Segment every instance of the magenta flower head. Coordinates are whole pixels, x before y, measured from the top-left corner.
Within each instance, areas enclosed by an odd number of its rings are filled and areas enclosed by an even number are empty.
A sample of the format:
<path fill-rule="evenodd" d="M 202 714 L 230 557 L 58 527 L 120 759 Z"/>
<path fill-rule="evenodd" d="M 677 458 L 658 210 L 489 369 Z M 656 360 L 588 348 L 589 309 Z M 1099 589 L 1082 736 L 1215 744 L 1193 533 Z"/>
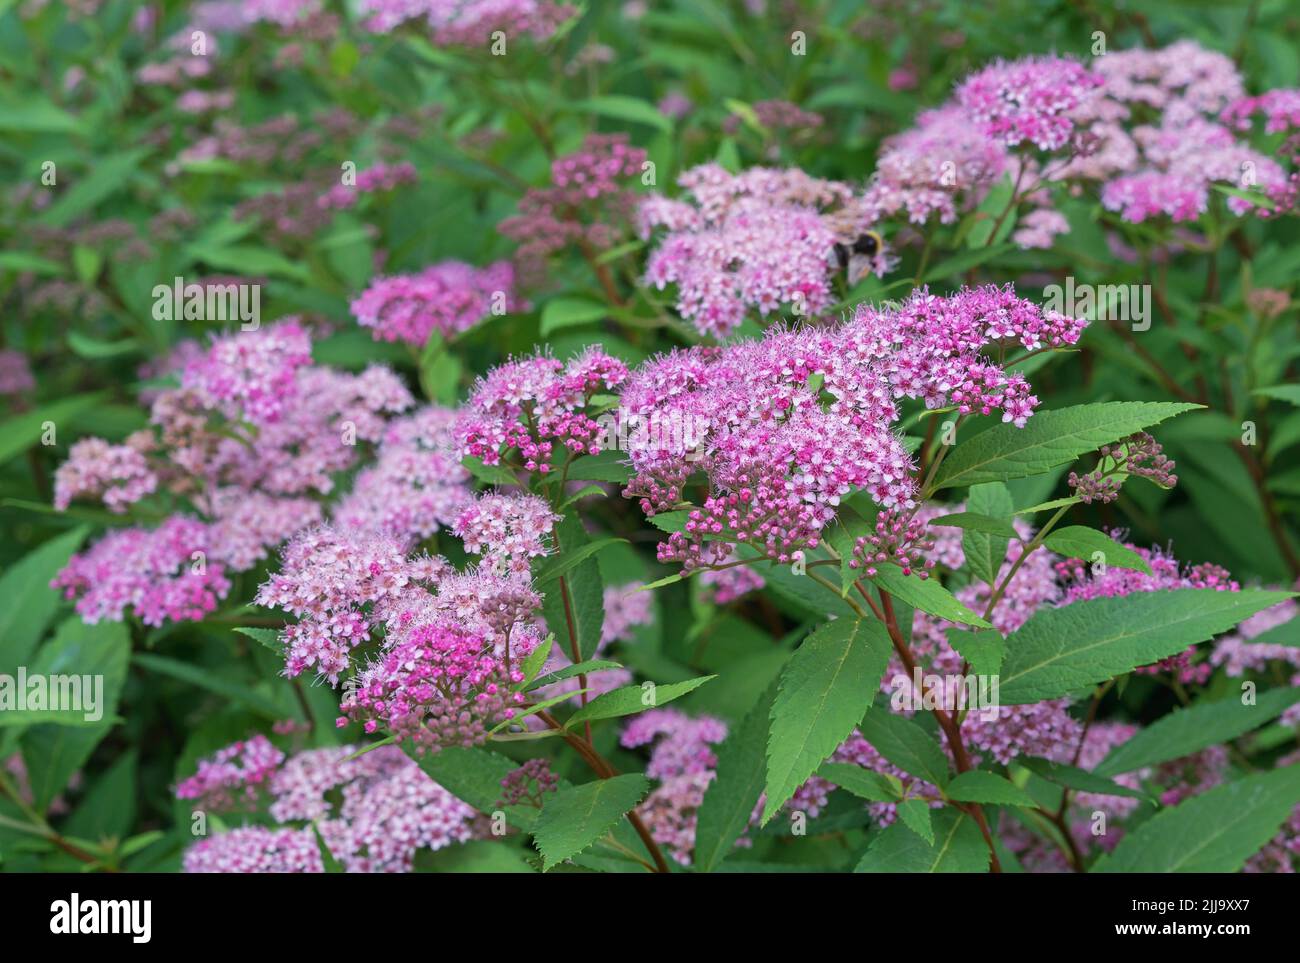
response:
<path fill-rule="evenodd" d="M 464 332 L 492 314 L 518 310 L 522 305 L 515 295 L 514 269 L 509 262 L 498 262 L 480 270 L 458 261 L 445 261 L 414 274 L 378 278 L 352 303 L 351 308 L 359 323 L 370 329 L 375 340 L 398 342 L 422 348 L 434 331 L 446 339 Z"/>
<path fill-rule="evenodd" d="M 1041 151 L 1058 150 L 1068 143 L 1076 126 L 1071 115 L 1095 95 L 1103 78 L 1075 61 L 1057 57 L 1044 57 L 997 63 L 976 73 L 963 82 L 957 90 L 956 99 L 985 129 L 987 134 L 1013 148 L 1027 142 Z"/>
<path fill-rule="evenodd" d="M 659 546 L 661 561 L 681 561 L 687 570 L 724 563 L 738 545 L 783 564 L 804 548 L 814 548 L 842 498 L 862 489 L 882 508 L 912 508 L 916 494 L 912 462 L 895 430 L 902 399 L 922 400 L 929 409 L 950 405 L 967 414 L 1001 411 L 1003 420 L 1022 426 L 1038 402 L 1021 374 L 1007 372 L 980 353 L 982 348 L 1001 341 L 1034 351 L 1076 342 L 1085 323 L 1041 309 L 1007 289 L 988 286 L 941 298 L 919 290 L 898 308 L 859 307 L 852 321 L 830 328 L 774 329 L 759 341 L 743 341 L 719 349 L 697 348 L 656 358 L 634 372 L 623 395 L 623 408 L 632 414 L 675 429 L 656 432 L 654 442 L 630 450 L 635 473 L 624 495 L 638 498 L 648 516 L 674 509 L 688 510 L 684 527 Z M 704 472 L 709 485 L 698 506 L 690 500 L 686 481 L 697 472 Z"/>
<path fill-rule="evenodd" d="M 545 354 L 514 360 L 498 366 L 479 379 L 456 426 L 456 438 L 463 454 L 482 459 L 487 465 L 500 465 L 546 476 L 560 463 L 579 455 L 599 453 L 604 431 L 597 417 L 596 397 L 618 389 L 627 378 L 627 367 L 620 361 L 595 348 L 564 363 Z"/>

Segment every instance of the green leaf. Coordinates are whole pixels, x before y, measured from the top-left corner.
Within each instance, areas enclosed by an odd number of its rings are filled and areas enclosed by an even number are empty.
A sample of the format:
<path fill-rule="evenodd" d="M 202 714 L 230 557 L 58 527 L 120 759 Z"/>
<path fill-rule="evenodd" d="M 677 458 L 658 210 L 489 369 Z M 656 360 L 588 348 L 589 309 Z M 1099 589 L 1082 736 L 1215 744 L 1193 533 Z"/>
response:
<path fill-rule="evenodd" d="M 890 803 L 903 799 L 902 783 L 898 778 L 890 774 L 876 772 L 854 764 L 829 762 L 822 765 L 817 771 L 818 775 L 845 790 L 868 801 Z"/>
<path fill-rule="evenodd" d="M 1170 809 L 1163 810 L 1124 836 L 1112 853 L 1095 863 L 1093 872 L 1139 872 L 1234 873 L 1274 835 L 1300 799 L 1300 764 L 1279 770 L 1248 776 L 1191 798 Z"/>
<path fill-rule="evenodd" d="M 524 679 L 521 685 L 527 687 L 534 680 L 545 664 L 554 644 L 554 634 L 550 633 L 523 661 L 520 668 L 524 675 Z"/>
<path fill-rule="evenodd" d="M 69 331 L 67 336 L 68 346 L 80 357 L 91 359 L 106 359 L 135 353 L 141 350 L 140 342 L 134 338 L 127 338 L 113 342 L 99 341 L 75 331 Z"/>
<path fill-rule="evenodd" d="M 58 433 L 68 433 L 71 429 L 70 423 L 75 416 L 88 409 L 103 402 L 107 396 L 104 392 L 80 395 L 54 402 L 41 408 L 12 417 L 0 425 L 0 465 L 38 443 L 45 431 L 45 422 L 51 422 Z"/>
<path fill-rule="evenodd" d="M 486 483 L 501 486 L 510 486 L 516 484 L 516 480 L 513 474 L 507 469 L 500 465 L 487 465 L 479 458 L 475 456 L 467 456 L 462 459 L 462 465 L 476 478 Z"/>
<path fill-rule="evenodd" d="M 584 661 L 575 665 L 570 665 L 535 679 L 528 683 L 525 687 L 525 691 L 530 691 L 556 683 L 579 675 L 592 673 L 604 670 L 622 668 L 621 664 L 610 660 L 597 659 Z"/>
<path fill-rule="evenodd" d="M 58 227 L 65 226 L 79 216 L 93 209 L 103 200 L 126 186 L 142 160 L 150 153 L 150 149 L 135 149 L 121 153 L 97 157 L 86 175 L 73 180 L 71 186 L 40 218 L 43 223 Z"/>
<path fill-rule="evenodd" d="M 950 621 L 982 628 L 991 628 L 990 624 L 968 608 L 939 583 L 938 579 L 932 576 L 923 579 L 916 575 L 904 575 L 900 567 L 892 563 L 876 563 L 877 575 L 870 579 L 880 587 L 913 607 Z"/>
<path fill-rule="evenodd" d="M 1015 515 L 1035 514 L 1044 511 L 1056 509 L 1070 505 L 1081 503 L 1081 498 L 1076 495 L 1056 499 L 1034 505 L 1027 508 L 1020 509 L 1014 512 Z"/>
<path fill-rule="evenodd" d="M 1010 805 L 1031 808 L 1036 808 L 1036 803 L 1026 792 L 1005 778 L 984 770 L 971 770 L 955 776 L 945 789 L 945 793 L 948 798 L 958 802 L 998 805 Z"/>
<path fill-rule="evenodd" d="M 999 676 L 1006 653 L 1006 641 L 996 629 L 973 631 L 951 628 L 946 634 L 949 643 L 970 665 L 974 674 L 990 677 Z"/>
<path fill-rule="evenodd" d="M 967 508 L 971 511 L 1002 520 L 1011 528 L 1010 534 L 967 529 L 963 534 L 962 541 L 963 553 L 971 573 L 977 580 L 990 584 L 994 583 L 1005 560 L 1011 538 L 1017 537 L 1014 528 L 1007 517 L 1012 513 L 1013 504 L 1011 494 L 1001 481 L 971 486 L 967 500 Z"/>
<path fill-rule="evenodd" d="M 341 873 L 345 872 L 343 865 L 335 858 L 324 841 L 317 824 L 313 823 L 312 828 L 325 873 Z"/>
<path fill-rule="evenodd" d="M 1234 697 L 1212 702 L 1199 702 L 1185 709 L 1177 709 L 1144 728 L 1112 750 L 1093 771 L 1099 775 L 1112 776 L 1188 755 L 1215 744 L 1225 743 L 1270 721 L 1300 699 L 1300 688 L 1273 689 L 1262 693 L 1254 705 L 1243 705 L 1240 699 Z"/>
<path fill-rule="evenodd" d="M 1043 543 L 1050 550 L 1066 557 L 1080 559 L 1091 562 L 1099 552 L 1101 564 L 1120 568 L 1136 570 L 1148 575 L 1152 574 L 1149 564 L 1141 555 L 1122 545 L 1100 531 L 1083 526 L 1069 526 L 1049 532 Z"/>
<path fill-rule="evenodd" d="M 862 735 L 882 756 L 905 771 L 941 788 L 948 783 L 948 762 L 943 750 L 931 735 L 924 730 L 918 722 L 878 707 L 867 713 L 858 727 Z"/>
<path fill-rule="evenodd" d="M 276 630 L 265 628 L 235 626 L 234 631 L 253 639 L 261 645 L 280 656 L 284 656 L 284 647 L 280 640 L 280 633 Z"/>
<path fill-rule="evenodd" d="M 733 728 L 717 751 L 716 775 L 707 787 L 698 815 L 693 860 L 697 872 L 711 872 L 733 852 L 735 842 L 747 828 L 754 808 L 762 792 L 765 775 L 764 761 L 772 705 L 776 696 L 777 684 L 774 680 L 757 704 L 746 715 L 738 727 Z"/>
<path fill-rule="evenodd" d="M 659 685 L 646 684 L 625 686 L 599 696 L 573 714 L 564 724 L 567 729 L 581 722 L 620 717 L 659 707 L 685 695 L 717 676 L 707 675 L 682 682 Z"/>
<path fill-rule="evenodd" d="M 1060 697 L 1173 655 L 1230 628 L 1251 615 L 1291 597 L 1293 593 L 1266 591 L 1219 592 L 1213 589 L 1175 589 L 1080 601 L 1062 607 L 1040 610 L 1007 639 L 1008 655 L 1002 670 L 999 699 L 1006 705 L 1022 704 Z"/>
<path fill-rule="evenodd" d="M 548 558 L 539 567 L 535 579 L 535 585 L 540 589 L 572 571 L 587 559 L 613 544 L 626 543 L 627 539 L 612 537 L 607 537 L 588 542 L 574 549 L 567 549 L 560 554 Z"/>
<path fill-rule="evenodd" d="M 574 109 L 588 112 L 620 121 L 639 123 L 654 127 L 667 133 L 671 133 L 673 128 L 672 122 L 653 105 L 637 98 L 621 95 L 605 95 L 578 101 L 572 105 Z"/>
<path fill-rule="evenodd" d="M 670 534 L 683 531 L 691 513 L 691 510 L 675 510 L 667 512 L 661 512 L 648 519 L 650 523 L 661 530 Z"/>
<path fill-rule="evenodd" d="M 253 277 L 269 276 L 287 278 L 305 283 L 310 280 L 310 273 L 303 265 L 293 262 L 275 250 L 254 245 L 231 245 L 222 247 L 196 245 L 187 250 L 190 257 L 216 269 Z"/>
<path fill-rule="evenodd" d="M 18 272 L 30 272 L 43 275 L 60 275 L 66 273 L 66 269 L 63 264 L 28 252 L 20 251 L 0 251 L 0 270 L 12 270 Z"/>
<path fill-rule="evenodd" d="M 981 833 L 970 816 L 947 808 L 934 812 L 932 817 L 935 842 L 931 845 L 898 821 L 879 833 L 855 869 L 858 873 L 978 873 L 987 871 L 989 854 Z"/>
<path fill-rule="evenodd" d="M 574 460 L 569 467 L 567 477 L 569 481 L 580 480 L 626 483 L 631 476 L 632 471 L 625 451 L 609 450 L 597 454 L 584 456 Z"/>
<path fill-rule="evenodd" d="M 543 617 L 556 634 L 557 643 L 571 660 L 577 662 L 592 658 L 599 645 L 604 621 L 603 582 L 598 561 L 593 557 L 584 557 L 573 569 L 571 574 L 560 574 L 555 584 L 543 594 Z M 561 548 L 560 558 L 579 551 L 591 542 L 577 514 L 568 514 L 556 525 L 553 536 Z"/>
<path fill-rule="evenodd" d="M 509 758 L 485 749 L 455 746 L 443 748 L 436 753 L 417 754 L 414 744 L 408 739 L 402 745 L 403 751 L 413 758 L 424 772 L 456 797 L 483 813 L 494 813 L 502 793 L 502 779 L 518 768 L 518 764 Z M 526 831 L 530 830 L 537 818 L 537 810 L 530 806 L 509 806 L 501 809 L 510 825 Z"/>
<path fill-rule="evenodd" d="M 217 674 L 210 669 L 173 659 L 149 653 L 135 653 L 133 662 L 142 668 L 170 677 L 232 700 L 272 720 L 284 718 L 285 710 L 277 702 L 243 684 Z"/>
<path fill-rule="evenodd" d="M 1294 384 L 1282 384 L 1256 389 L 1253 394 L 1284 401 L 1294 405 L 1300 406 L 1300 385 Z"/>
<path fill-rule="evenodd" d="M 1149 801 L 1149 796 L 1143 792 L 1123 786 L 1108 779 L 1072 765 L 1031 757 L 1017 757 L 1015 764 L 1024 768 L 1045 780 L 1070 789 L 1102 795 L 1121 796 Z"/>
<path fill-rule="evenodd" d="M 81 526 L 41 544 L 7 569 L 0 578 L 0 598 L 8 601 L 0 609 L 0 671 L 11 675 L 35 649 L 59 605 L 59 592 L 48 585 L 79 548 L 89 531 L 88 526 Z"/>
<path fill-rule="evenodd" d="M 1007 242 L 962 252 L 937 264 L 926 272 L 922 282 L 929 284 L 954 276 L 961 275 L 1010 251 L 1016 246 Z"/>
<path fill-rule="evenodd" d="M 66 834 L 94 840 L 119 839 L 124 838 L 136 822 L 136 787 L 138 752 L 132 748 L 119 756 L 108 770 L 94 781 L 63 828 Z"/>
<path fill-rule="evenodd" d="M 543 857 L 544 872 L 584 851 L 607 833 L 627 812 L 635 807 L 649 791 L 649 781 L 641 774 L 627 774 L 580 785 L 562 788 L 548 797 L 532 829 L 534 843 Z"/>
<path fill-rule="evenodd" d="M 540 323 L 540 335 L 545 337 L 560 329 L 589 323 L 603 319 L 608 313 L 608 307 L 603 303 L 584 298 L 570 297 L 559 297 L 551 300 L 542 309 Z"/>
<path fill-rule="evenodd" d="M 105 622 L 90 626 L 74 616 L 61 623 L 55 635 L 39 652 L 37 666 L 41 672 L 102 675 L 104 679 L 102 709 L 104 721 L 94 726 L 68 726 L 51 723 L 35 725 L 23 732 L 21 744 L 36 808 L 43 812 L 68 783 L 75 772 L 83 767 L 96 747 L 115 725 L 114 719 L 121 690 L 125 682 L 130 651 L 130 638 L 123 623 Z"/>
<path fill-rule="evenodd" d="M 1079 456 L 1184 412 L 1202 407 L 1194 404 L 1159 402 L 1104 402 L 1035 413 L 1021 429 L 1009 423 L 998 424 L 959 444 L 941 464 L 932 490 L 1024 477 L 1042 473 L 1071 462 Z"/>
<path fill-rule="evenodd" d="M 872 704 L 893 648 L 879 621 L 841 618 L 818 627 L 793 653 L 782 672 L 779 690 L 772 706 L 767 756 L 766 802 L 762 819 L 765 824 L 845 738 L 849 736 Z"/>
<path fill-rule="evenodd" d="M 960 512 L 941 516 L 931 520 L 929 525 L 943 527 L 956 527 L 973 532 L 1004 536 L 1009 539 L 1018 537 L 1017 533 L 1007 517 L 995 517 L 977 512 Z"/>
<path fill-rule="evenodd" d="M 935 842 L 934 830 L 931 820 L 931 809 L 928 802 L 917 799 L 910 799 L 899 802 L 896 806 L 897 816 L 902 823 L 915 833 L 929 845 L 933 846 Z"/>

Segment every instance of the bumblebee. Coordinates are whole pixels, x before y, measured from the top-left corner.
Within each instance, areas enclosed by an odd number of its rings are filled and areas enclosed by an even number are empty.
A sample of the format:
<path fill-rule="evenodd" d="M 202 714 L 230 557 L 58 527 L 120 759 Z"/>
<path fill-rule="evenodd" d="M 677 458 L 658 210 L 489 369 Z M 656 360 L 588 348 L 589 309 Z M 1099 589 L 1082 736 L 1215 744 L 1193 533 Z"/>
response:
<path fill-rule="evenodd" d="M 834 246 L 835 259 L 840 269 L 845 271 L 848 284 L 851 288 L 864 276 L 872 270 L 884 247 L 883 240 L 880 234 L 874 231 L 866 231 L 856 237 L 851 244 L 837 242 Z"/>

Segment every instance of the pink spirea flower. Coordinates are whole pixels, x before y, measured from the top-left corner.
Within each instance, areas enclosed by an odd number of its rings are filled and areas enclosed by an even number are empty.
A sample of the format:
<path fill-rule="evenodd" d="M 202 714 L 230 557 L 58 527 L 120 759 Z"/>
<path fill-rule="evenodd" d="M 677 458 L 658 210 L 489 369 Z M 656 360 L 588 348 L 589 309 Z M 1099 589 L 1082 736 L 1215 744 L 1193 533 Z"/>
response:
<path fill-rule="evenodd" d="M 504 32 L 509 39 L 526 36 L 536 40 L 546 40 L 577 11 L 575 7 L 552 0 L 363 0 L 358 12 L 366 29 L 378 33 L 388 33 L 407 20 L 423 16 L 432 32 L 432 42 L 437 46 L 461 46 L 488 49 L 496 31 Z"/>
<path fill-rule="evenodd" d="M 713 570 L 707 570 L 700 575 L 701 584 L 709 587 L 714 602 L 719 605 L 726 605 L 751 592 L 761 590 L 766 584 L 766 579 L 749 565 L 738 565 L 728 568 Z"/>
<path fill-rule="evenodd" d="M 503 235 L 520 242 L 519 255 L 524 259 L 537 261 L 574 243 L 588 252 L 609 248 L 627 234 L 637 195 L 632 188 L 633 179 L 640 176 L 647 156 L 644 150 L 630 145 L 625 134 L 589 134 L 578 151 L 556 158 L 551 164 L 551 186 L 530 189 L 520 201 L 518 214 L 502 221 L 498 228 Z"/>
<path fill-rule="evenodd" d="M 972 117 L 982 123 L 989 134 L 1012 148 L 1026 142 L 1044 151 L 1059 149 L 1067 143 L 1075 127 L 1070 115 L 1090 98 L 1102 82 L 1101 77 L 1074 61 L 1056 57 L 1030 58 L 1010 62 L 999 62 L 967 78 L 958 88 L 956 98 Z"/>
<path fill-rule="evenodd" d="M 764 316 L 787 304 L 795 314 L 816 314 L 830 305 L 835 245 L 847 237 L 850 242 L 870 225 L 854 205 L 853 191 L 845 184 L 813 178 L 798 169 L 753 168 L 735 176 L 713 163 L 690 169 L 678 179 L 689 200 L 670 200 L 654 194 L 641 204 L 637 216 L 639 234 L 646 239 L 660 226 L 668 230 L 646 263 L 646 281 L 661 290 L 669 284 L 677 284 L 677 310 L 702 333 L 722 337 L 735 330 L 751 307 Z M 872 265 L 877 274 L 883 273 L 889 260 L 881 250 Z"/>
<path fill-rule="evenodd" d="M 546 474 L 552 470 L 556 446 L 567 449 L 567 457 L 598 453 L 604 432 L 601 423 L 587 410 L 594 395 L 619 388 L 627 377 L 626 365 L 595 348 L 565 363 L 545 355 L 513 360 L 494 368 L 477 381 L 454 431 L 463 454 L 482 459 L 488 465 L 519 462 L 524 471 Z"/>
<path fill-rule="evenodd" d="M 883 508 L 911 508 L 916 494 L 912 461 L 892 427 L 900 416 L 898 402 L 904 398 L 922 399 L 931 408 L 951 404 L 963 412 L 1003 411 L 1003 420 L 1023 425 L 1038 402 L 1021 374 L 1006 372 L 979 352 L 993 341 L 1015 341 L 1031 349 L 1075 343 L 1085 323 L 1035 306 L 1008 289 L 990 286 L 942 297 L 918 290 L 898 309 L 860 305 L 852 321 L 836 327 L 770 330 L 762 340 L 738 342 L 721 349 L 695 348 L 652 359 L 634 372 L 622 396 L 623 409 L 639 417 L 687 425 L 691 430 L 662 436 L 657 447 L 635 447 L 629 452 L 636 473 L 624 495 L 639 498 L 647 515 L 682 508 L 685 480 L 698 471 L 709 477 L 709 493 L 701 506 L 690 510 L 684 527 L 659 546 L 661 561 L 680 560 L 686 569 L 723 563 L 740 543 L 784 564 L 801 548 L 816 547 L 841 498 L 862 488 Z"/>
<path fill-rule="evenodd" d="M 0 351 L 0 396 L 18 396 L 34 390 L 35 383 L 27 357 L 21 352 L 7 349 Z"/>
<path fill-rule="evenodd" d="M 131 528 L 111 531 L 86 552 L 73 556 L 50 584 L 75 601 L 75 609 L 85 622 L 122 621 L 126 609 L 131 607 L 144 624 L 157 627 L 165 621 L 199 620 L 215 609 L 232 587 L 223 566 L 209 557 L 212 542 L 208 528 L 198 520 L 173 515 L 154 530 Z"/>
<path fill-rule="evenodd" d="M 417 173 L 415 167 L 407 162 L 391 165 L 382 162 L 356 172 L 354 184 L 336 184 L 317 201 L 320 207 L 330 209 L 346 209 L 354 206 L 361 195 L 391 191 L 399 186 L 417 182 Z"/>
<path fill-rule="evenodd" d="M 871 181 L 864 195 L 863 205 L 873 223 L 903 214 L 910 223 L 921 224 L 936 216 L 941 223 L 953 223 L 960 211 L 979 203 L 1008 166 L 1007 147 L 984 133 L 978 125 L 971 124 L 965 111 L 955 105 L 920 114 L 916 127 L 888 139 L 883 146 Z"/>
<path fill-rule="evenodd" d="M 1292 88 L 1268 90 L 1262 95 L 1241 98 L 1228 105 L 1221 115 L 1224 122 L 1241 131 L 1250 130 L 1254 115 L 1263 115 L 1265 132 L 1271 134 L 1290 131 L 1300 127 L 1300 89 Z"/>
<path fill-rule="evenodd" d="M 205 356 L 187 366 L 182 378 L 182 387 L 199 392 L 214 401 L 230 417 L 258 424 L 272 422 L 278 419 L 286 399 L 295 392 L 297 370 L 311 362 L 311 342 L 303 328 L 295 322 L 283 322 L 254 331 L 216 338 Z"/>
<path fill-rule="evenodd" d="M 212 756 L 199 761 L 197 772 L 177 785 L 175 792 L 178 799 L 195 800 L 198 808 L 220 811 L 233 808 L 238 804 L 254 802 L 259 785 L 266 781 L 285 759 L 285 755 L 263 735 L 257 735 L 223 748 Z"/>
<path fill-rule="evenodd" d="M 312 827 L 296 828 L 301 822 L 314 824 L 330 853 L 349 872 L 411 872 L 416 851 L 440 849 L 481 835 L 475 811 L 432 780 L 396 746 L 379 747 L 351 759 L 358 747 L 346 746 L 302 751 L 287 760 L 262 737 L 255 737 L 200 763 L 199 773 L 179 785 L 177 798 L 206 800 L 192 792 L 206 781 L 220 784 L 230 757 L 261 741 L 263 753 L 253 781 L 236 774 L 232 780 L 248 790 L 248 801 L 264 796 L 269 814 L 281 827 L 244 826 L 200 841 L 185 852 L 185 872 L 325 872 Z"/>
<path fill-rule="evenodd" d="M 334 684 L 348 665 L 350 649 L 370 638 L 370 623 L 362 610 L 365 605 L 398 595 L 413 577 L 403 545 L 396 538 L 380 533 L 346 532 L 326 527 L 306 531 L 288 542 L 284 550 L 281 569 L 259 588 L 256 598 L 258 605 L 284 609 L 301 620 L 285 629 L 286 671 L 291 678 L 312 667 Z"/>
<path fill-rule="evenodd" d="M 72 444 L 68 458 L 57 470 L 55 476 L 54 507 L 61 511 L 66 509 L 74 498 L 83 497 L 99 500 L 113 513 L 124 513 L 129 505 L 153 493 L 159 481 L 140 449 L 130 444 L 114 445 L 98 438 L 86 438 Z"/>
<path fill-rule="evenodd" d="M 186 851 L 181 863 L 185 873 L 230 873 L 239 874 L 262 873 L 325 873 L 324 866 L 314 834 L 310 829 L 280 828 L 276 829 L 260 826 L 244 826 L 200 840 Z"/>
<path fill-rule="evenodd" d="M 655 709 L 636 716 L 623 731 L 619 743 L 627 749 L 652 744 L 646 775 L 661 782 L 639 807 L 638 811 L 657 843 L 666 847 L 675 860 L 683 865 L 691 865 L 699 811 L 707 788 L 715 776 L 717 757 L 712 747 L 726 738 L 727 726 L 722 720 L 708 716 L 690 717 L 675 709 Z"/>
<path fill-rule="evenodd" d="M 527 572 L 530 559 L 549 554 L 549 537 L 559 517 L 551 509 L 547 501 L 538 495 L 525 494 L 483 494 L 467 506 L 456 521 L 455 532 L 462 538 L 466 552 L 483 556 L 486 564 L 507 567 L 516 571 Z"/>
<path fill-rule="evenodd" d="M 409 416 L 389 423 L 373 463 L 358 474 L 349 493 L 333 507 L 333 520 L 338 527 L 379 532 L 398 538 L 408 548 L 454 522 L 470 499 L 469 476 L 456 453 L 453 436 L 456 412 L 430 405 Z"/>
<path fill-rule="evenodd" d="M 458 261 L 445 261 L 414 274 L 378 278 L 352 303 L 351 309 L 360 324 L 370 329 L 376 340 L 399 342 L 422 348 L 433 331 L 449 338 L 469 329 L 499 308 L 498 313 L 518 310 L 521 304 L 514 294 L 514 270 L 510 262 L 498 262 L 480 270 Z"/>

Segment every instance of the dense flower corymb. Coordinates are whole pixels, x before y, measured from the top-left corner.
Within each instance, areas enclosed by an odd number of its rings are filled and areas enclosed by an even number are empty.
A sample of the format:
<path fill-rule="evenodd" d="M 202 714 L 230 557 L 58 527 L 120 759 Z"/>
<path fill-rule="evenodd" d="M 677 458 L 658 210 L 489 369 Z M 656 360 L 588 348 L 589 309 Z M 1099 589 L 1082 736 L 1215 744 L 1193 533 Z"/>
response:
<path fill-rule="evenodd" d="M 840 499 L 861 488 L 882 508 L 911 508 L 917 494 L 912 461 L 894 429 L 903 398 L 920 399 L 930 408 L 952 404 L 961 412 L 1002 412 L 1003 420 L 1023 425 L 1038 402 L 1021 373 L 1008 373 L 980 352 L 996 341 L 1036 351 L 1076 342 L 1085 322 L 1041 309 L 1006 289 L 989 286 L 942 298 L 919 290 L 897 309 L 862 305 L 850 322 L 835 327 L 769 331 L 762 340 L 673 352 L 642 365 L 631 377 L 621 399 L 625 410 L 640 417 L 691 426 L 692 431 L 665 434 L 658 445 L 633 448 L 630 453 L 635 474 L 624 494 L 639 498 L 647 515 L 687 507 L 686 481 L 696 472 L 705 472 L 710 486 L 698 508 L 691 508 L 683 529 L 660 546 L 660 559 L 682 561 L 687 569 L 724 562 L 739 543 L 769 558 L 786 563 L 800 548 L 817 546 L 821 530 L 833 519 Z"/>

